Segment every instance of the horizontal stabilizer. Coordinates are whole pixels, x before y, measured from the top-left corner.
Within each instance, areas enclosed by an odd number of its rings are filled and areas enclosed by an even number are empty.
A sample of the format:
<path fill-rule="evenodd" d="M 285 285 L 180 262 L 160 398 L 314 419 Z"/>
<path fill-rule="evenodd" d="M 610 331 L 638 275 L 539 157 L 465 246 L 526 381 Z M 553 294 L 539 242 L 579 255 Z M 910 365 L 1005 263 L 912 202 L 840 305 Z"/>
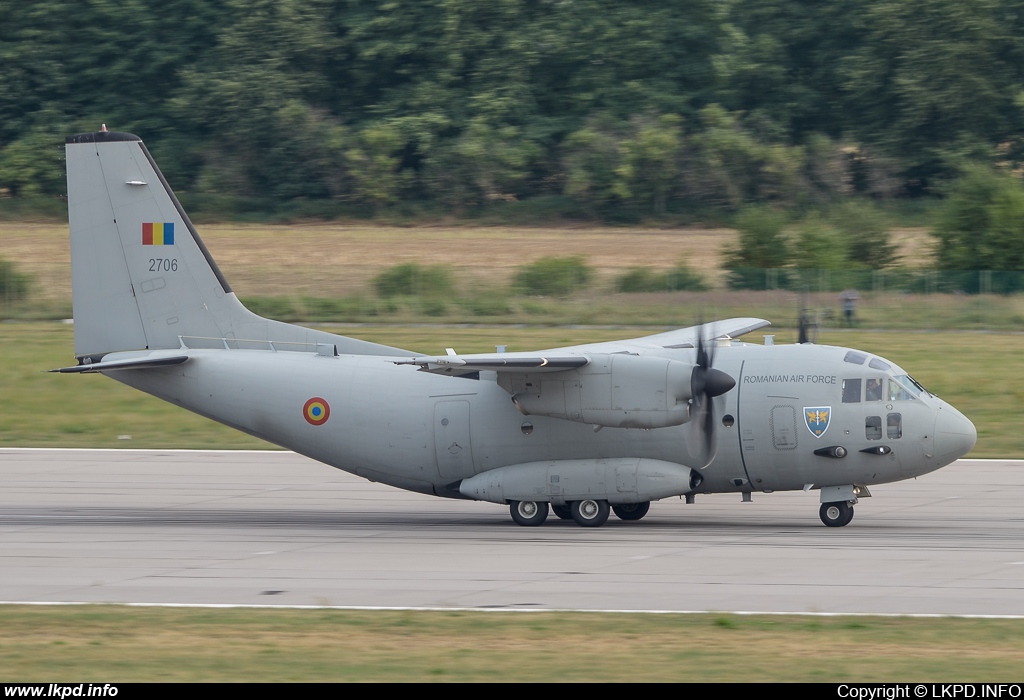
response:
<path fill-rule="evenodd" d="M 67 373 L 91 373 L 111 371 L 145 369 L 151 369 L 182 364 L 190 358 L 186 355 L 158 357 L 146 356 L 141 357 L 83 364 L 75 366 L 49 370 L 50 372 Z"/>

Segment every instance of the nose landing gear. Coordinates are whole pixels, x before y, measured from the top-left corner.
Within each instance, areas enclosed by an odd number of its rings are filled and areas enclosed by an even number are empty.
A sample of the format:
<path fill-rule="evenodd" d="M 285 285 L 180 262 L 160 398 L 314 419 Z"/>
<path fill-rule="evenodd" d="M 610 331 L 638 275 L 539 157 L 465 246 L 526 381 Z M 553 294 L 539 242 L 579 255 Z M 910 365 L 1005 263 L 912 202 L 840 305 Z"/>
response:
<path fill-rule="evenodd" d="M 845 501 L 836 502 L 822 503 L 819 510 L 819 515 L 821 520 L 826 526 L 833 527 L 842 527 L 850 523 L 854 515 L 854 508 L 849 502 Z"/>

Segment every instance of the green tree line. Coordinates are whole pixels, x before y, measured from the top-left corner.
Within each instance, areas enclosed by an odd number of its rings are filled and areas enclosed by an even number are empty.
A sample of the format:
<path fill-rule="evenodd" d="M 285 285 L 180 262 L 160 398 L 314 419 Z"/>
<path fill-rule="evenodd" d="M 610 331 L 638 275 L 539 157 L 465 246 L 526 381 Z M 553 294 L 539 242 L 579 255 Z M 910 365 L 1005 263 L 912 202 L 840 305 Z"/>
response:
<path fill-rule="evenodd" d="M 942 192 L 945 184 L 979 165 L 1013 172 L 1024 156 L 1024 0 L 843 0 L 827 3 L 806 0 L 283 0 L 0 0 L 0 194 L 17 197 L 63 193 L 62 143 L 67 134 L 107 127 L 142 135 L 175 187 L 200 201 L 267 208 L 298 202 L 312 211 L 371 214 L 404 206 L 460 214 L 503 202 L 547 203 L 560 213 L 609 220 L 707 208 L 738 211 L 749 205 L 812 206 L 854 195 L 894 198 Z"/>

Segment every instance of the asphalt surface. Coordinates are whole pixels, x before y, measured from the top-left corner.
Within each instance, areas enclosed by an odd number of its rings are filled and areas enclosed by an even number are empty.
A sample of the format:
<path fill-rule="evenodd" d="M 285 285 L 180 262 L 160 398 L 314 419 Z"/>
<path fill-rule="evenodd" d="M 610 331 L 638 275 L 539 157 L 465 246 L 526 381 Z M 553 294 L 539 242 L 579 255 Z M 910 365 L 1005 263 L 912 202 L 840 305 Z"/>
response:
<path fill-rule="evenodd" d="M 1024 616 L 1024 513 L 1017 497 L 1024 489 L 1024 461 L 964 460 L 917 480 L 872 487 L 874 497 L 860 501 L 852 525 L 834 530 L 819 523 L 817 492 L 754 494 L 752 503 L 741 503 L 739 496 L 704 496 L 691 506 L 675 499 L 655 503 L 644 521 L 628 523 L 612 517 L 603 528 L 585 529 L 551 516 L 542 528 L 514 526 L 505 506 L 432 498 L 371 483 L 291 453 L 268 452 L 35 450 L 0 449 L 0 602 L 93 602 L 183 604 L 313 605 L 385 607 L 936 614 Z"/>

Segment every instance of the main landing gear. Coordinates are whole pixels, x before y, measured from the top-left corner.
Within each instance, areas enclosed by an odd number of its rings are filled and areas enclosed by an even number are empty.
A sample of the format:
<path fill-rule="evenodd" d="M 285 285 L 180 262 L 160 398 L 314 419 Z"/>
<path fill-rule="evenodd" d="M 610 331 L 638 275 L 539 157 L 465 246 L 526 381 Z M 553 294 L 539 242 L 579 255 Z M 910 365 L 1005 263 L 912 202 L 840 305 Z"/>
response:
<path fill-rule="evenodd" d="M 548 515 L 550 505 L 546 502 L 526 501 L 510 501 L 510 508 L 511 516 L 515 523 L 521 526 L 538 526 L 544 523 Z"/>
<path fill-rule="evenodd" d="M 842 527 L 850 523 L 854 515 L 854 510 L 853 505 L 846 501 L 822 503 L 819 510 L 819 515 L 821 520 L 826 526 L 833 527 Z"/>
<path fill-rule="evenodd" d="M 650 502 L 643 502 L 631 504 L 617 504 L 611 505 L 604 499 L 585 499 L 571 502 L 566 505 L 558 505 L 535 501 L 510 501 L 510 512 L 514 523 L 523 526 L 537 526 L 544 523 L 550 510 L 561 520 L 573 520 L 582 527 L 599 527 L 606 522 L 611 512 L 624 521 L 636 521 L 641 519 L 649 512 Z"/>
<path fill-rule="evenodd" d="M 602 499 L 588 499 L 569 503 L 570 509 L 573 520 L 579 525 L 583 527 L 598 527 L 604 524 L 607 520 L 609 516 L 610 510 L 608 502 Z"/>
<path fill-rule="evenodd" d="M 632 504 L 618 504 L 612 506 L 612 510 L 619 519 L 626 521 L 636 521 L 642 519 L 648 512 L 650 508 L 650 502 L 641 502 Z"/>

